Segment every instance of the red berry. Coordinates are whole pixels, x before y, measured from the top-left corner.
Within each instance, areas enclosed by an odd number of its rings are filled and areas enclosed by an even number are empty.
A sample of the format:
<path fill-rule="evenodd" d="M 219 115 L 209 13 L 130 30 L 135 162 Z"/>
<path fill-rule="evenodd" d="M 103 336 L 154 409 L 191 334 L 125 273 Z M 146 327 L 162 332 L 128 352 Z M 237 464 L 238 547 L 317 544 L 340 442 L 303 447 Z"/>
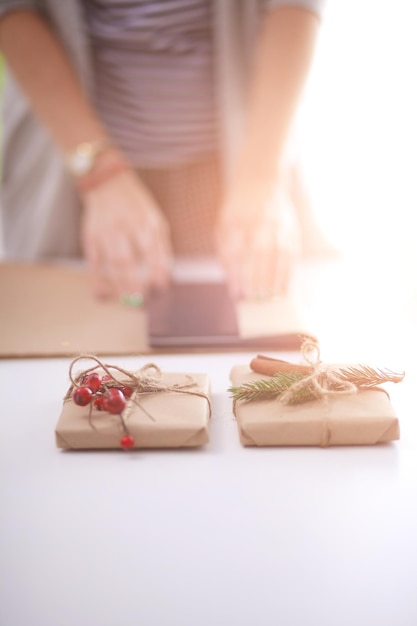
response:
<path fill-rule="evenodd" d="M 110 375 L 106 374 L 102 376 L 102 382 L 107 382 L 113 379 L 112 378 Z"/>
<path fill-rule="evenodd" d="M 72 395 L 74 403 L 80 406 L 84 406 L 88 405 L 91 401 L 93 396 L 93 392 L 87 387 L 81 386 L 83 387 L 78 387 L 74 390 Z"/>
<path fill-rule="evenodd" d="M 105 409 L 105 397 L 100 395 L 95 398 L 94 403 L 93 405 L 95 409 L 101 411 Z"/>
<path fill-rule="evenodd" d="M 104 399 L 103 408 L 107 411 L 112 414 L 120 414 L 124 409 L 126 405 L 126 401 L 124 396 L 122 392 L 118 389 L 114 388 L 110 388 L 105 394 Z"/>
<path fill-rule="evenodd" d="M 133 437 L 130 435 L 125 435 L 121 438 L 120 443 L 121 447 L 125 449 L 129 449 L 133 447 L 135 442 L 134 441 Z"/>
<path fill-rule="evenodd" d="M 130 398 L 133 392 L 133 390 L 131 387 L 127 386 L 123 386 L 121 389 L 122 392 L 125 398 Z"/>
<path fill-rule="evenodd" d="M 100 375 L 97 373 L 93 372 L 88 375 L 87 376 L 84 382 L 85 386 L 86 386 L 94 393 L 98 391 L 101 385 L 102 380 L 101 379 Z"/>

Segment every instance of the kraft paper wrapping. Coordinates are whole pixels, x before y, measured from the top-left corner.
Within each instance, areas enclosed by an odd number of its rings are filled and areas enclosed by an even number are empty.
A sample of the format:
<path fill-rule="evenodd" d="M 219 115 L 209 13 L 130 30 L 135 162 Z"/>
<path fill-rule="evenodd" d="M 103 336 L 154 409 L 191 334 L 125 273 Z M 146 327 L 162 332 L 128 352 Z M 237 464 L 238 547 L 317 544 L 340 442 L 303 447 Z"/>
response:
<path fill-rule="evenodd" d="M 123 413 L 125 422 L 135 441 L 135 448 L 170 448 L 201 446 L 209 442 L 209 430 L 208 425 L 210 413 L 208 398 L 187 393 L 168 391 L 159 391 L 140 395 L 140 406 L 130 402 Z M 120 417 L 106 412 L 93 409 L 89 420 L 90 407 L 79 407 L 70 399 L 65 402 L 55 430 L 57 448 L 67 449 L 120 449 L 120 438 L 124 434 Z M 158 381 L 161 385 L 189 385 L 191 378 L 197 385 L 187 389 L 209 395 L 209 378 L 207 374 L 163 373 Z"/>
<path fill-rule="evenodd" d="M 247 402 L 235 401 L 234 410 L 238 425 L 240 441 L 245 446 L 320 446 L 353 445 L 370 445 L 399 439 L 399 423 L 388 396 L 382 389 L 359 390 L 355 395 L 332 395 L 322 399 L 295 405 L 286 405 L 277 399 Z M 233 386 L 237 386 L 267 377 L 253 372 L 249 366 L 242 365 L 233 367 L 230 376 Z"/>

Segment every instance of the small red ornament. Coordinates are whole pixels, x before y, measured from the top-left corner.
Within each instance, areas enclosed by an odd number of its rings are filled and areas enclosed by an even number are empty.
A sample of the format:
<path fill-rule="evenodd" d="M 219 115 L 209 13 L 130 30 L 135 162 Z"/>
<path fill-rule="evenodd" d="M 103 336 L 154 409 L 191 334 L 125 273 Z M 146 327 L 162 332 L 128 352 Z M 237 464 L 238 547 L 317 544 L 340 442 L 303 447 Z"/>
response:
<path fill-rule="evenodd" d="M 93 393 L 90 388 L 82 386 L 83 387 L 78 387 L 74 390 L 72 395 L 74 403 L 80 406 L 84 406 L 89 405 L 93 397 Z"/>
<path fill-rule="evenodd" d="M 85 378 L 84 385 L 90 389 L 93 393 L 97 392 L 101 386 L 102 382 L 101 376 L 97 373 L 93 372 L 94 373 L 91 373 Z"/>
<path fill-rule="evenodd" d="M 118 389 L 114 388 L 110 388 L 106 393 L 104 397 L 103 408 L 107 411 L 112 414 L 120 414 L 124 409 L 126 405 L 126 401 L 124 396 L 122 392 Z"/>
<path fill-rule="evenodd" d="M 121 438 L 120 443 L 121 447 L 125 449 L 129 449 L 133 447 L 135 442 L 134 441 L 133 437 L 129 434 L 125 435 Z"/>
<path fill-rule="evenodd" d="M 125 398 L 130 398 L 133 392 L 133 390 L 131 387 L 127 386 L 123 386 L 121 389 L 122 392 Z"/>
<path fill-rule="evenodd" d="M 105 410 L 105 401 L 104 396 L 98 395 L 94 400 L 94 401 L 93 405 L 95 409 L 100 411 Z"/>

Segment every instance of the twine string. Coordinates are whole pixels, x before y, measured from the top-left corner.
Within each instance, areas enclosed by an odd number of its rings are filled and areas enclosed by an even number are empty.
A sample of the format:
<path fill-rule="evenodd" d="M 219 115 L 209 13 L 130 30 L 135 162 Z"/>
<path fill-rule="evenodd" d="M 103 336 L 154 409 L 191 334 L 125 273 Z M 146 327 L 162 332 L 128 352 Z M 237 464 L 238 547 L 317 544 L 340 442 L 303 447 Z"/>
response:
<path fill-rule="evenodd" d="M 123 431 L 128 435 L 126 421 L 132 412 L 136 404 L 153 422 L 157 420 L 146 410 L 140 401 L 142 396 L 154 393 L 169 392 L 185 394 L 204 398 L 208 403 L 210 419 L 212 414 L 212 407 L 210 397 L 200 389 L 195 379 L 190 375 L 186 373 L 187 382 L 183 384 L 177 383 L 170 385 L 162 383 L 162 370 L 155 364 L 150 362 L 141 367 L 136 373 L 116 365 L 105 363 L 95 355 L 83 354 L 73 359 L 69 368 L 69 377 L 71 385 L 63 401 L 71 399 L 74 388 L 79 386 L 85 376 L 99 369 L 103 370 L 109 377 L 109 380 L 103 383 L 106 388 L 125 386 L 130 386 L 133 390 L 131 396 L 127 400 L 126 405 L 120 416 Z M 97 364 L 82 371 L 78 375 L 74 375 L 74 367 L 80 360 L 92 360 Z M 92 408 L 90 404 L 89 424 L 94 428 L 91 419 Z M 115 377 L 114 372 L 122 374 L 125 378 L 119 379 Z"/>
<path fill-rule="evenodd" d="M 321 398 L 325 399 L 331 395 L 352 395 L 358 392 L 358 388 L 356 384 L 342 377 L 334 366 L 330 366 L 320 361 L 320 349 L 318 343 L 312 339 L 306 338 L 301 346 L 301 350 L 303 358 L 312 368 L 312 372 L 300 380 L 295 382 L 287 388 L 280 398 L 283 403 L 289 403 L 295 394 L 301 390 L 308 388 L 317 400 Z"/>
<path fill-rule="evenodd" d="M 321 424 L 321 436 L 320 447 L 329 447 L 331 436 L 331 426 L 329 421 L 327 403 L 327 398 L 332 395 L 353 395 L 357 393 L 358 389 L 357 385 L 351 381 L 341 377 L 336 368 L 321 362 L 320 357 L 320 348 L 317 342 L 309 338 L 305 338 L 301 346 L 301 351 L 304 361 L 312 367 L 312 373 L 294 383 L 281 395 L 280 400 L 284 403 L 289 403 L 295 394 L 304 389 L 309 389 L 316 399 L 323 399 L 325 402 Z"/>

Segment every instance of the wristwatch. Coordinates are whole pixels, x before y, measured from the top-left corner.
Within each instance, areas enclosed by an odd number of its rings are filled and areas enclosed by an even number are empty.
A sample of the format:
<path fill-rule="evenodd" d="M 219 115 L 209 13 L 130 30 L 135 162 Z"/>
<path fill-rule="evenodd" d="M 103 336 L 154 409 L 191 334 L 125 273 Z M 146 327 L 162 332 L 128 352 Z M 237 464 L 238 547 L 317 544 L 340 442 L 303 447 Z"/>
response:
<path fill-rule="evenodd" d="M 69 169 L 75 177 L 80 177 L 89 173 L 93 168 L 97 157 L 111 146 L 110 142 L 104 139 L 91 142 L 85 142 L 78 144 L 72 152 L 68 155 L 67 162 Z"/>

